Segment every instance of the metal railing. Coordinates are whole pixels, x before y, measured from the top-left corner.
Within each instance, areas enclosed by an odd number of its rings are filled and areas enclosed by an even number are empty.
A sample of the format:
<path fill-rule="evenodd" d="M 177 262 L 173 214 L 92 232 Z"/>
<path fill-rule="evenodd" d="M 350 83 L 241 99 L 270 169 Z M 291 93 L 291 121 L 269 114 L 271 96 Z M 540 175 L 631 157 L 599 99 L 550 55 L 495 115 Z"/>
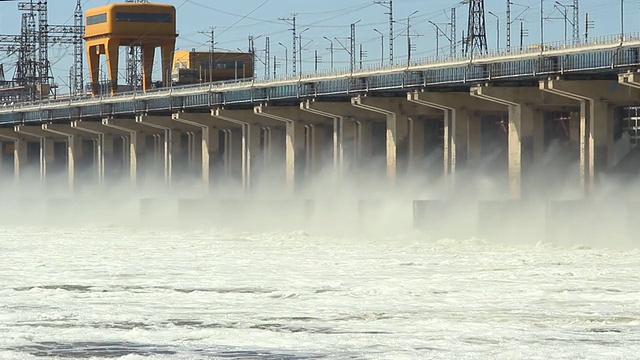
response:
<path fill-rule="evenodd" d="M 178 86 L 97 96 L 65 97 L 34 102 L 19 102 L 0 108 L 0 122 L 11 122 L 17 119 L 10 114 L 33 112 L 38 113 L 46 119 L 53 117 L 52 113 L 67 113 L 71 116 L 73 108 L 83 108 L 77 112 L 83 116 L 95 116 L 96 110 L 122 113 L 126 112 L 170 109 L 175 105 L 171 98 L 180 98 L 177 105 L 194 107 L 259 101 L 334 94 L 347 94 L 354 91 L 391 89 L 410 86 L 447 84 L 556 73 L 583 71 L 623 65 L 637 65 L 638 58 L 628 58 L 621 54 L 625 48 L 640 48 L 640 34 L 634 33 L 623 36 L 619 34 L 593 38 L 588 43 L 553 42 L 542 45 L 531 45 L 523 49 L 495 49 L 482 54 L 465 55 L 435 56 L 416 59 L 409 64 L 404 62 L 382 65 L 378 63 L 353 72 L 349 69 L 330 69 L 291 76 L 283 76 L 272 79 L 244 79 Z M 149 101 L 159 105 L 150 108 Z M 548 64 L 544 59 L 553 59 Z M 354 79 L 367 79 L 360 82 Z M 32 118 L 32 114 L 23 118 Z M 305 84 L 316 84 L 310 87 Z"/>

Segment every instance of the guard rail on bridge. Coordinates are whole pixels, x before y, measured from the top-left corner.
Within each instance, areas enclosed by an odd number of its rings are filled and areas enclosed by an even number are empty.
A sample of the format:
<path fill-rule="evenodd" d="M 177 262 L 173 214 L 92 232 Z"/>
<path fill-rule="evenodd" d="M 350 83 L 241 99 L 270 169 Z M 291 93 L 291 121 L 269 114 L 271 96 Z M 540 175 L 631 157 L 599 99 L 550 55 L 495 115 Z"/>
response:
<path fill-rule="evenodd" d="M 219 82 L 158 89 L 144 92 L 129 92 L 93 97 L 70 97 L 34 102 L 4 104 L 0 109 L 0 124 L 10 125 L 34 122 L 59 121 L 63 120 L 197 109 L 205 110 L 215 106 L 249 106 L 256 103 L 273 102 L 310 97 L 347 97 L 357 93 L 374 92 L 402 91 L 418 88 L 456 86 L 493 81 L 533 80 L 537 78 L 570 74 L 615 74 L 640 67 L 640 36 L 636 33 L 623 36 L 619 34 L 593 39 L 587 43 L 559 42 L 530 46 L 525 49 L 493 50 L 483 54 L 431 57 L 385 66 L 373 66 L 360 70 L 330 70 L 290 77 Z"/>

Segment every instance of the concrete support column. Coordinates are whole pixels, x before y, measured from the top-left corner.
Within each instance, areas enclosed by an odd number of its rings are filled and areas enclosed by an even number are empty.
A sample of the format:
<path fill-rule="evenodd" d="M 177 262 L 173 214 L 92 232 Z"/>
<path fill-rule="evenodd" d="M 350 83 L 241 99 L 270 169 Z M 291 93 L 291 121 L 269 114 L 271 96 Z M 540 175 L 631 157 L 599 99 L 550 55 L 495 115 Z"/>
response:
<path fill-rule="evenodd" d="M 577 101 L 580 105 L 580 188 L 586 194 L 593 190 L 599 174 L 604 170 L 613 165 L 613 103 L 624 103 L 631 104 L 636 103 L 640 95 L 640 78 L 636 72 L 627 74 L 621 74 L 617 82 L 603 80 L 577 81 L 550 79 L 540 81 L 539 88 L 544 91 Z"/>
<path fill-rule="evenodd" d="M 22 134 L 13 129 L 0 128 L 0 137 L 13 141 L 13 157 L 14 159 L 13 164 L 14 178 L 16 183 L 18 183 L 21 177 L 21 169 L 26 165 L 27 161 L 27 142 L 30 138 L 33 141 L 39 141 L 39 138 Z"/>
<path fill-rule="evenodd" d="M 81 131 L 94 136 L 96 141 L 95 165 L 96 174 L 99 184 L 104 184 L 105 180 L 107 159 L 112 159 L 114 150 L 113 141 L 114 143 L 114 134 L 121 136 L 127 134 L 124 132 L 112 129 L 99 122 L 78 121 L 71 121 L 71 128 Z"/>
<path fill-rule="evenodd" d="M 40 142 L 40 179 L 44 185 L 47 179 L 51 165 L 55 162 L 54 145 L 54 141 L 66 141 L 66 137 L 60 136 L 47 131 L 43 130 L 41 126 L 24 126 L 20 125 L 14 127 L 15 132 L 24 136 Z"/>
<path fill-rule="evenodd" d="M 541 158 L 543 151 L 543 139 L 534 139 L 534 135 L 543 136 L 542 125 L 543 120 L 541 115 L 532 105 L 536 98 L 542 93 L 536 88 L 521 88 L 499 87 L 480 86 L 472 89 L 471 94 L 479 98 L 497 103 L 507 107 L 508 113 L 508 165 L 509 195 L 511 199 L 519 199 L 522 195 L 522 178 L 533 163 Z"/>
<path fill-rule="evenodd" d="M 305 126 L 310 125 L 318 125 L 329 122 L 327 118 L 303 110 L 300 108 L 258 106 L 254 108 L 256 114 L 272 120 L 278 121 L 285 124 L 285 177 L 287 190 L 293 194 L 302 179 L 302 175 L 310 172 L 307 168 L 311 165 L 306 162 L 305 152 L 311 151 L 310 146 L 306 141 L 305 130 Z"/>
<path fill-rule="evenodd" d="M 68 181 L 68 185 L 71 192 L 75 191 L 76 183 L 76 163 L 80 161 L 83 157 L 83 145 L 82 143 L 85 133 L 72 128 L 70 124 L 43 124 L 42 129 L 53 134 L 66 137 L 67 147 L 67 159 Z M 94 163 L 94 168 L 99 168 L 100 164 Z M 87 136 L 87 138 L 92 138 L 95 136 Z"/>
<path fill-rule="evenodd" d="M 493 110 L 496 106 L 488 102 L 473 98 L 467 93 L 430 93 L 417 91 L 406 94 L 409 102 L 433 109 L 441 110 L 444 124 L 443 174 L 453 180 L 456 172 L 461 166 L 469 165 L 473 167 L 478 166 L 481 156 L 481 133 L 480 122 L 473 111 L 478 110 Z"/>
<path fill-rule="evenodd" d="M 458 168 L 467 165 L 469 154 L 469 148 L 468 144 L 469 138 L 469 120 L 464 111 L 460 110 L 446 109 L 444 113 L 444 174 L 453 178 Z"/>
<path fill-rule="evenodd" d="M 155 134 L 158 130 L 148 126 L 137 123 L 133 120 L 107 118 L 102 120 L 102 124 L 109 128 L 128 134 L 128 142 L 127 146 L 128 150 L 128 155 L 127 159 L 129 171 L 129 175 L 131 184 L 134 188 L 137 187 L 139 174 L 140 160 L 145 153 L 146 136 Z"/>
<path fill-rule="evenodd" d="M 240 126 L 241 132 L 241 148 L 240 150 L 241 158 L 240 162 L 241 166 L 242 182 L 244 191 L 250 191 L 252 182 L 256 179 L 254 171 L 261 162 L 263 170 L 270 154 L 271 148 L 271 131 L 265 131 L 265 150 L 262 149 L 261 140 L 261 136 L 263 125 L 269 125 L 280 124 L 273 121 L 269 121 L 263 117 L 256 115 L 253 111 L 245 110 L 236 110 L 214 109 L 211 114 L 215 118 L 225 122 L 229 125 Z"/>
<path fill-rule="evenodd" d="M 305 127 L 301 122 L 289 121 L 286 123 L 285 144 L 286 172 L 286 178 L 287 184 L 294 184 L 298 182 L 296 177 L 298 172 L 300 160 L 296 158 L 296 154 L 304 152 L 305 146 Z"/>
<path fill-rule="evenodd" d="M 358 157 L 362 163 L 367 161 L 362 158 L 372 155 L 371 130 L 371 123 L 365 119 L 371 117 L 371 112 L 354 106 L 349 102 L 324 102 L 308 100 L 300 104 L 300 108 L 304 111 L 329 119 L 329 126 L 333 128 L 332 141 L 332 155 L 333 167 L 336 180 L 342 179 L 348 163 L 357 163 Z M 354 120 L 359 118 L 359 122 Z"/>
<path fill-rule="evenodd" d="M 27 140 L 23 138 L 19 138 L 14 141 L 14 169 L 15 179 L 17 183 L 20 179 L 20 172 L 22 164 L 26 164 L 27 158 Z"/>
<path fill-rule="evenodd" d="M 191 157 L 195 167 L 199 161 L 201 168 L 202 179 L 206 192 L 210 187 L 210 183 L 212 163 L 218 157 L 219 139 L 219 132 L 220 124 L 212 119 L 210 114 L 176 113 L 172 115 L 172 119 L 190 126 L 199 128 L 201 132 L 195 133 L 191 151 Z"/>
<path fill-rule="evenodd" d="M 195 131 L 198 127 L 175 121 L 171 117 L 153 116 L 137 116 L 135 122 L 153 127 L 162 131 L 164 136 L 162 146 L 164 156 L 164 177 L 166 185 L 171 187 L 176 177 L 184 174 L 186 171 L 181 171 L 184 164 L 188 164 L 188 159 L 193 156 L 188 155 L 183 159 L 182 142 L 182 134 Z M 188 150 L 190 150 L 188 146 L 186 145 Z"/>
<path fill-rule="evenodd" d="M 352 103 L 355 107 L 383 115 L 386 120 L 386 170 L 387 178 L 390 184 L 395 185 L 397 176 L 398 146 L 400 141 L 408 136 L 408 127 L 407 125 L 408 119 L 406 114 L 400 112 L 400 108 L 396 111 L 390 110 L 390 106 L 385 106 L 382 104 L 377 104 L 372 100 L 357 96 L 352 99 Z M 375 100 L 382 101 L 380 98 Z"/>

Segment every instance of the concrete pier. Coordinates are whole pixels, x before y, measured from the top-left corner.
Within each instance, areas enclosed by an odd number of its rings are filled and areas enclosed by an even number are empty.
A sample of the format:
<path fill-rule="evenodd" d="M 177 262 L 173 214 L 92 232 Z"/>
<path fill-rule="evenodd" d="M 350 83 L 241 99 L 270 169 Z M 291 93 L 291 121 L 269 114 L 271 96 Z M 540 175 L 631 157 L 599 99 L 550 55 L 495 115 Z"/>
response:
<path fill-rule="evenodd" d="M 149 152 L 147 149 L 147 137 L 158 138 L 160 132 L 157 128 L 151 127 L 138 123 L 133 119 L 124 119 L 106 118 L 102 120 L 102 124 L 108 127 L 128 134 L 128 161 L 130 183 L 134 188 L 138 187 L 140 169 L 147 175 L 150 169 L 154 167 L 152 163 L 156 161 L 157 155 L 151 152 L 156 152 L 155 146 Z M 146 165 L 143 169 L 144 162 Z"/>
<path fill-rule="evenodd" d="M 312 174 L 318 171 L 309 160 L 308 153 L 321 152 L 313 147 L 314 144 L 307 135 L 310 130 L 313 134 L 313 127 L 321 127 L 329 122 L 326 117 L 304 111 L 300 108 L 294 108 L 272 107 L 260 105 L 255 108 L 255 114 L 274 120 L 282 122 L 286 127 L 285 156 L 285 168 L 287 189 L 291 193 L 295 192 L 305 180 L 310 178 Z M 315 143 L 315 147 L 320 147 L 325 144 L 321 143 Z"/>

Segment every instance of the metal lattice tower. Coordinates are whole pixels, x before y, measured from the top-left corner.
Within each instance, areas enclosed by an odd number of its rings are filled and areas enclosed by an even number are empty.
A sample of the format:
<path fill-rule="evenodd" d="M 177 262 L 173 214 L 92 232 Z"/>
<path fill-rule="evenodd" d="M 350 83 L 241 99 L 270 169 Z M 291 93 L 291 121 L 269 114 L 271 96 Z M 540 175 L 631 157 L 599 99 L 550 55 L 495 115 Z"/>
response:
<path fill-rule="evenodd" d="M 350 41 L 350 71 L 353 72 L 355 68 L 356 64 L 356 24 L 354 23 L 350 25 L 351 32 Z"/>
<path fill-rule="evenodd" d="M 394 31 L 393 27 L 394 23 L 393 10 L 393 0 L 386 1 L 374 1 L 374 4 L 378 4 L 384 6 L 390 11 L 384 14 L 389 15 L 389 60 L 392 65 L 394 61 Z"/>
<path fill-rule="evenodd" d="M 32 44 L 37 44 L 37 54 L 35 61 L 36 76 L 32 80 L 34 85 L 40 87 L 41 91 L 45 90 L 44 85 L 50 84 L 52 79 L 50 76 L 50 65 L 48 57 L 48 40 L 49 36 L 48 29 L 48 21 L 47 0 L 39 0 L 37 1 L 31 0 L 28 2 L 22 2 L 18 4 L 18 9 L 22 11 L 26 11 L 31 14 L 33 21 L 28 21 L 28 31 L 34 34 L 29 41 L 36 41 Z M 37 31 L 35 24 L 35 17 L 37 13 Z"/>
<path fill-rule="evenodd" d="M 507 0 L 506 11 L 506 47 L 507 51 L 510 51 L 511 45 L 511 0 Z"/>
<path fill-rule="evenodd" d="M 297 49 L 296 44 L 297 36 L 296 19 L 297 13 L 293 13 L 291 18 L 279 18 L 279 20 L 287 22 L 288 24 L 292 25 L 292 29 L 291 27 L 293 41 L 292 42 L 292 67 L 293 75 L 296 75 L 296 59 Z"/>
<path fill-rule="evenodd" d="M 132 89 L 140 89 L 142 86 L 142 75 L 140 70 L 142 62 L 142 52 L 140 46 L 130 46 L 127 53 L 126 62 L 126 77 L 127 85 L 131 86 Z M 148 0 L 125 0 L 126 3 L 148 3 Z"/>
<path fill-rule="evenodd" d="M 454 6 L 452 9 L 451 7 L 450 22 L 450 54 L 453 55 L 456 53 L 457 49 L 457 42 L 456 38 L 457 34 L 456 35 L 457 29 L 457 24 L 456 9 Z"/>
<path fill-rule="evenodd" d="M 83 62 L 84 51 L 83 46 L 83 37 L 84 33 L 83 16 L 81 0 L 78 0 L 74 14 L 74 40 L 73 38 L 74 51 L 73 80 L 70 86 L 72 93 L 77 94 L 83 93 L 84 81 L 83 73 L 84 69 Z"/>
<path fill-rule="evenodd" d="M 21 27 L 20 44 L 18 52 L 19 57 L 13 80 L 18 86 L 24 86 L 27 88 L 29 99 L 34 99 L 35 93 L 35 83 L 37 76 L 36 46 L 37 42 L 36 22 L 34 11 L 22 14 Z"/>
<path fill-rule="evenodd" d="M 265 37 L 265 79 L 269 79 L 270 69 L 270 57 L 271 59 L 270 52 L 270 39 L 269 37 Z"/>
<path fill-rule="evenodd" d="M 469 14 L 467 38 L 465 42 L 465 54 L 472 55 L 475 53 L 486 53 L 487 51 L 486 28 L 485 23 L 484 0 L 470 0 L 469 5 Z"/>
<path fill-rule="evenodd" d="M 580 34 L 579 25 L 580 21 L 579 6 L 579 0 L 573 0 L 573 36 L 574 43 L 579 43 L 580 41 Z"/>
<path fill-rule="evenodd" d="M 42 97 L 47 96 L 53 87 L 53 80 L 48 53 L 49 46 L 53 44 L 69 44 L 74 46 L 74 66 L 70 72 L 73 76 L 69 85 L 73 94 L 82 91 L 83 83 L 82 79 L 83 39 L 84 32 L 83 17 L 80 0 L 78 0 L 74 15 L 74 25 L 49 25 L 48 20 L 48 7 L 47 0 L 31 0 L 27 2 L 18 3 L 18 9 L 25 12 L 21 15 L 21 30 L 20 35 L 6 35 L 0 36 L 0 51 L 5 51 L 10 55 L 17 54 L 18 58 L 12 82 L 14 86 L 23 88 L 8 95 L 6 93 L 2 96 L 14 97 L 18 99 L 33 100 L 37 99 L 37 93 Z"/>

